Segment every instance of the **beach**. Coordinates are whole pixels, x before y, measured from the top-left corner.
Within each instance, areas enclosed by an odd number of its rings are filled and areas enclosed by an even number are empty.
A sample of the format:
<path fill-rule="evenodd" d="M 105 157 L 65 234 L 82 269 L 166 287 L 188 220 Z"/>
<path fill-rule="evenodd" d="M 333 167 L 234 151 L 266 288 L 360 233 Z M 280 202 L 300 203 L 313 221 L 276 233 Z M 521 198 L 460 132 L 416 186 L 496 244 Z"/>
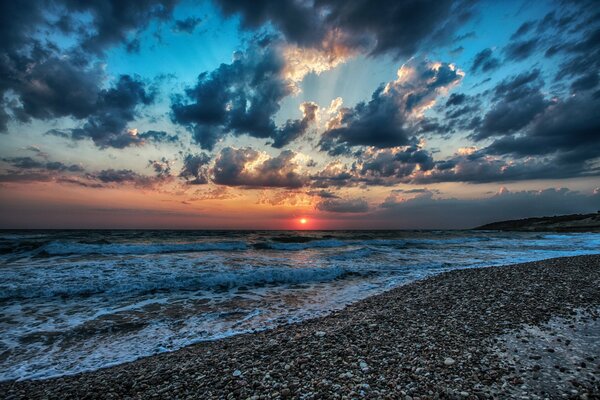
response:
<path fill-rule="evenodd" d="M 0 392 L 6 398 L 286 398 L 505 398 L 509 397 L 546 398 L 598 398 L 600 394 L 600 319 L 600 254 L 551 259 L 508 266 L 454 270 L 410 283 L 354 303 L 327 316 L 255 333 L 243 334 L 190 346 L 177 351 L 143 358 L 133 362 L 76 375 L 37 381 L 8 381 L 0 384 Z"/>

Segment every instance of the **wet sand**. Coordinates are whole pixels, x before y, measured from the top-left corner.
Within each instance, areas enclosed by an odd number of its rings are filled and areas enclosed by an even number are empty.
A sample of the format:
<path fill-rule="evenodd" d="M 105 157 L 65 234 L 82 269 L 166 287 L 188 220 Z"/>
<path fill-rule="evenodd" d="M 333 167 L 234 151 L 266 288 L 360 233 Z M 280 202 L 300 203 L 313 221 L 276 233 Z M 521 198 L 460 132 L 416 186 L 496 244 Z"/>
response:
<path fill-rule="evenodd" d="M 193 345 L 175 352 L 156 355 L 118 366 L 72 376 L 36 381 L 6 382 L 0 384 L 0 398 L 166 398 L 306 398 L 390 398 L 417 399 L 452 398 L 570 398 L 587 399 L 600 398 L 600 255 L 561 258 L 502 267 L 456 270 L 406 285 L 351 305 L 329 316 L 271 330 Z"/>

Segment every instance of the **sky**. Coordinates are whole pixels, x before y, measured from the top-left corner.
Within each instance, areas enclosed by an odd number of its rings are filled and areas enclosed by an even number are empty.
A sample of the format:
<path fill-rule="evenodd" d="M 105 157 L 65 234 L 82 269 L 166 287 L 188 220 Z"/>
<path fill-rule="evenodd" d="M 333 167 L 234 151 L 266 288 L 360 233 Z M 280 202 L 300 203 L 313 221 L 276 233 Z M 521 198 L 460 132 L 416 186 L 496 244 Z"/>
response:
<path fill-rule="evenodd" d="M 597 1 L 295 0 L 201 0 L 25 0 L 0 2 L 0 228 L 327 229 L 463 229 L 499 220 L 547 215 L 600 211 L 600 9 Z"/>

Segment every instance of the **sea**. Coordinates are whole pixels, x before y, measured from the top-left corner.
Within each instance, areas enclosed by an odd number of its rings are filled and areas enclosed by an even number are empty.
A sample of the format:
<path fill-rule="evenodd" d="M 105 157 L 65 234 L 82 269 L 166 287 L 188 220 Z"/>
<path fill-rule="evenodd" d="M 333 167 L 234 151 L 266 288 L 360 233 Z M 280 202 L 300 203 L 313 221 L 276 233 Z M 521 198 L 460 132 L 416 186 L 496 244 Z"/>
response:
<path fill-rule="evenodd" d="M 325 315 L 351 303 L 413 281 L 454 269 L 494 266 L 565 256 L 600 253 L 600 233 L 524 233 L 484 231 L 271 231 L 55 230 L 51 231 L 0 231 L 0 380 L 47 378 L 97 369 L 180 348 L 192 344 L 275 327 Z"/>

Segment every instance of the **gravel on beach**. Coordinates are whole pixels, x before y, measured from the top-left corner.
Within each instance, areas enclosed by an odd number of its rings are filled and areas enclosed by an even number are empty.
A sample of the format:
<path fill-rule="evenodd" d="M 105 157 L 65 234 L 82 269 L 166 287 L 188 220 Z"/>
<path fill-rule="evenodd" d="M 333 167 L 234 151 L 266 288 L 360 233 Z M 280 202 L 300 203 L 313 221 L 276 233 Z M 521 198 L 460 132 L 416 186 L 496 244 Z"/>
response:
<path fill-rule="evenodd" d="M 328 316 L 270 330 L 201 343 L 177 351 L 144 358 L 134 362 L 77 375 L 37 381 L 4 382 L 0 384 L 0 397 L 11 399 L 130 398 L 258 399 L 269 398 L 377 398 L 404 399 L 551 398 L 600 399 L 600 255 L 561 258 L 507 266 L 451 271 L 402 286 L 353 304 Z"/>

